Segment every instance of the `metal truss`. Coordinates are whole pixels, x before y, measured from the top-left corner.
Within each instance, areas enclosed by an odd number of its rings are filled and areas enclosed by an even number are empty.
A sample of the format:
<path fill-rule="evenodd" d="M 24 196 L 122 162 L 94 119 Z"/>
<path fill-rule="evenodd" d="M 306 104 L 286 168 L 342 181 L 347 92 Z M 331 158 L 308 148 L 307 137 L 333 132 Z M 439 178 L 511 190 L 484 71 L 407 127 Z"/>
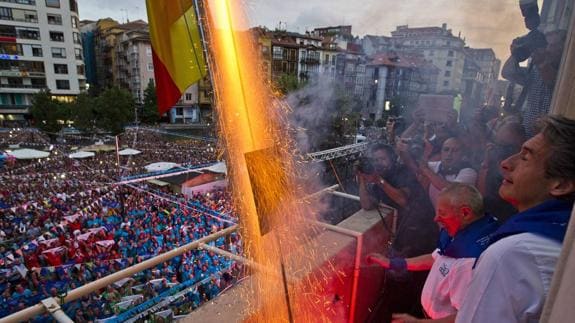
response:
<path fill-rule="evenodd" d="M 367 147 L 367 142 L 362 142 L 364 143 L 359 143 L 340 147 L 322 151 L 307 154 L 308 159 L 312 162 L 318 162 L 330 160 L 358 153 L 364 151 Z"/>

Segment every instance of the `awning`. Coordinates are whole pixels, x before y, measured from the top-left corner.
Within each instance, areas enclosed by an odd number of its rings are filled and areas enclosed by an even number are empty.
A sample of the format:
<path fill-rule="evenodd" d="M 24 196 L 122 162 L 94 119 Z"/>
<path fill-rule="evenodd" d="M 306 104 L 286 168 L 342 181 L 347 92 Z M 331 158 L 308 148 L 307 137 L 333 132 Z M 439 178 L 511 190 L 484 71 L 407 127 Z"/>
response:
<path fill-rule="evenodd" d="M 80 151 L 79 152 L 73 153 L 68 156 L 69 158 L 78 159 L 93 157 L 95 156 L 95 154 L 94 152 Z"/>
<path fill-rule="evenodd" d="M 124 156 L 129 156 L 134 155 L 141 154 L 141 151 L 135 150 L 136 149 L 126 148 L 128 149 L 124 149 L 118 152 L 119 155 Z"/>
<path fill-rule="evenodd" d="M 148 182 L 155 185 L 156 185 L 161 187 L 166 186 L 171 184 L 169 183 L 155 179 L 151 179 L 146 181 Z"/>
<path fill-rule="evenodd" d="M 9 155 L 10 155 L 17 159 L 23 159 L 21 160 L 30 159 L 36 159 L 45 158 L 51 155 L 49 154 L 51 153 L 47 152 L 33 149 L 29 149 L 25 148 L 26 149 L 21 149 L 15 150 L 9 153 Z"/>

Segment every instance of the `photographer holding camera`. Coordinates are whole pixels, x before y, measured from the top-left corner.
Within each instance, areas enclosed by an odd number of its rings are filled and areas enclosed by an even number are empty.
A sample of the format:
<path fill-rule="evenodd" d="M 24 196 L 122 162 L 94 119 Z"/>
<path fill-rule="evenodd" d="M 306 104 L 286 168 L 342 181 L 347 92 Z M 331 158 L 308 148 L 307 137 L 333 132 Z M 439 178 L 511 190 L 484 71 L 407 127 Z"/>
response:
<path fill-rule="evenodd" d="M 540 19 L 536 0 L 520 0 L 520 7 L 524 19 L 526 28 L 530 30 L 528 34 L 514 39 L 510 47 L 511 55 L 504 64 L 502 71 L 502 77 L 523 87 L 521 94 L 515 104 L 516 109 L 521 109 L 522 123 L 528 138 L 536 135 L 536 120 L 548 114 L 556 78 L 560 64 L 566 35 L 565 31 L 559 30 L 545 34 L 538 30 Z M 520 67 L 520 63 L 530 59 L 529 67 Z"/>
<path fill-rule="evenodd" d="M 437 239 L 439 230 L 433 220 L 434 214 L 433 209 L 425 192 L 418 184 L 413 175 L 397 162 L 397 157 L 392 147 L 385 144 L 376 144 L 369 148 L 367 156 L 359 160 L 357 167 L 357 175 L 359 183 L 359 193 L 361 207 L 366 210 L 377 209 L 380 203 L 386 204 L 397 209 L 398 213 L 397 229 L 393 238 L 391 248 L 386 255 L 390 257 L 413 257 L 429 253 L 433 250 Z M 388 323 L 391 319 L 391 314 L 395 312 L 404 312 L 413 315 L 422 315 L 419 299 L 426 277 L 427 272 L 411 273 L 390 273 L 385 281 L 384 293 L 380 303 L 380 312 L 378 317 L 383 317 Z"/>

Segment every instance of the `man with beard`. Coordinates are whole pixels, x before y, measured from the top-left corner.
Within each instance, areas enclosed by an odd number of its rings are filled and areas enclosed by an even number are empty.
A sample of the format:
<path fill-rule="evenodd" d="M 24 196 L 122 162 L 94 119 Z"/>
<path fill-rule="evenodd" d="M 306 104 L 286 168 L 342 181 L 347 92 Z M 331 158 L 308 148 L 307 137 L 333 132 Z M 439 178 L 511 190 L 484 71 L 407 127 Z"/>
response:
<path fill-rule="evenodd" d="M 413 257 L 427 254 L 434 250 L 435 245 L 438 235 L 438 226 L 433 222 L 434 212 L 426 193 L 418 184 L 413 175 L 403 167 L 398 164 L 396 155 L 392 147 L 384 144 L 376 144 L 369 149 L 368 157 L 360 162 L 357 172 L 359 183 L 359 189 L 360 203 L 363 209 L 368 210 L 378 209 L 381 202 L 398 210 L 397 227 L 391 248 L 387 252 L 387 257 Z M 380 303 L 380 312 L 375 316 L 389 322 L 392 313 L 403 312 L 415 315 L 422 315 L 419 298 L 428 272 L 409 273 L 405 272 L 388 272 L 384 288 L 385 292 Z"/>

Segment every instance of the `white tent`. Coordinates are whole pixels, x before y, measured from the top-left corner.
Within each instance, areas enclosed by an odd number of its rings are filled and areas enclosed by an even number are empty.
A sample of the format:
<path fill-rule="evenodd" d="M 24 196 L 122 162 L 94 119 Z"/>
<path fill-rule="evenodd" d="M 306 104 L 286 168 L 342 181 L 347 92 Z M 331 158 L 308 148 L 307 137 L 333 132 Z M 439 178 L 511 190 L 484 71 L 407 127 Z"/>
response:
<path fill-rule="evenodd" d="M 15 150 L 9 153 L 9 155 L 10 155 L 17 159 L 34 159 L 45 158 L 51 155 L 49 154 L 51 153 L 47 152 L 33 149 L 29 149 L 25 148 L 26 149 L 21 149 Z"/>
<path fill-rule="evenodd" d="M 207 170 L 216 173 L 220 173 L 227 174 L 227 168 L 225 162 L 219 162 L 211 166 L 202 168 L 197 170 Z"/>
<path fill-rule="evenodd" d="M 165 171 L 176 167 L 178 167 L 181 165 L 171 162 L 156 162 L 158 163 L 153 163 L 143 167 L 147 170 L 147 172 Z"/>
<path fill-rule="evenodd" d="M 93 151 L 97 152 L 102 151 L 106 152 L 107 151 L 112 151 L 116 149 L 117 148 L 113 145 L 108 145 L 98 144 L 94 144 L 96 145 L 92 145 L 84 147 L 79 150 L 84 151 Z"/>
<path fill-rule="evenodd" d="M 94 154 L 96 153 L 92 152 L 78 151 L 80 152 L 73 153 L 68 156 L 69 158 L 78 159 L 93 157 L 96 155 Z"/>
<path fill-rule="evenodd" d="M 142 152 L 134 149 L 128 148 L 127 148 L 118 152 L 119 155 L 124 156 L 136 155 L 141 153 Z"/>

